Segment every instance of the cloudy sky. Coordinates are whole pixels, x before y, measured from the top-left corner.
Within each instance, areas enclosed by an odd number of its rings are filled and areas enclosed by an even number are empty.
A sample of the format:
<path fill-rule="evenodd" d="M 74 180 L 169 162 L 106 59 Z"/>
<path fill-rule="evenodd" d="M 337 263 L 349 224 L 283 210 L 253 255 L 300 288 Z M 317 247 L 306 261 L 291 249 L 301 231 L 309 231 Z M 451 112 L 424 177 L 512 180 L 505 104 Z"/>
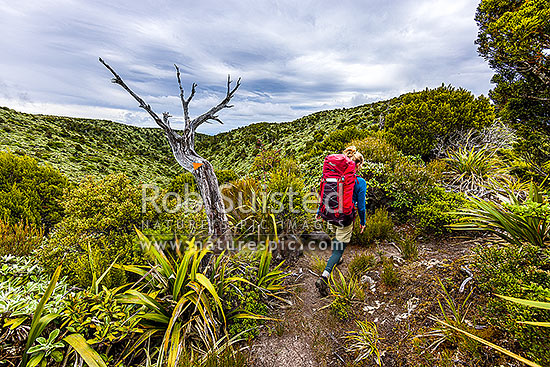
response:
<path fill-rule="evenodd" d="M 174 116 L 172 125 L 181 126 L 181 109 L 173 63 L 181 67 L 184 87 L 188 93 L 193 82 L 199 85 L 190 111 L 193 116 L 203 112 L 223 99 L 227 74 L 233 78 L 242 77 L 242 85 L 233 101 L 235 107 L 219 114 L 225 125 L 209 124 L 201 126 L 200 132 L 212 134 L 254 122 L 265 121 L 275 122 L 288 121 L 318 110 L 354 106 L 396 96 L 409 91 L 438 86 L 443 82 L 469 89 L 476 95 L 488 93 L 492 74 L 485 61 L 477 55 L 474 43 L 477 32 L 474 16 L 478 1 L 462 0 L 433 0 L 397 1 L 375 0 L 338 1 L 176 0 L 87 1 L 83 0 L 0 0 L 0 105 L 26 112 L 108 119 L 140 126 L 153 126 L 152 122 L 131 97 L 117 85 L 110 83 L 110 73 L 97 61 L 100 56 L 117 70 L 124 80 L 159 113 L 168 111 Z"/>

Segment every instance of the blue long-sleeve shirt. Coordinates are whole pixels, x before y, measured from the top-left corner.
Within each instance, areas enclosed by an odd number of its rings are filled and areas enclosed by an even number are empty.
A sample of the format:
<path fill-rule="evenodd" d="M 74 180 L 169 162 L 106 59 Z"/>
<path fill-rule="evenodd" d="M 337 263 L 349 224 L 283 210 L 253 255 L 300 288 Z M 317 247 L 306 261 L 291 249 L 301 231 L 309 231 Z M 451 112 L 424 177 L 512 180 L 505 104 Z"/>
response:
<path fill-rule="evenodd" d="M 353 202 L 356 206 L 359 214 L 360 220 L 360 225 L 365 225 L 366 205 L 366 193 L 367 185 L 365 180 L 361 177 L 357 177 L 355 183 L 353 193 Z"/>

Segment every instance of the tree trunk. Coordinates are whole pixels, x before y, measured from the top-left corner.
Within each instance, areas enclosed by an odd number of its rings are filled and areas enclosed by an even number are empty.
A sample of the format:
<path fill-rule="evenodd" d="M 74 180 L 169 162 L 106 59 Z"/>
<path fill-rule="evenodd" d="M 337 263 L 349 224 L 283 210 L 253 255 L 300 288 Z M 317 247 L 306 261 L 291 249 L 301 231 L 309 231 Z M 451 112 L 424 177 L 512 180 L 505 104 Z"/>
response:
<path fill-rule="evenodd" d="M 203 165 L 192 172 L 199 188 L 207 216 L 209 228 L 209 232 L 213 237 L 212 239 L 222 244 L 224 244 L 231 240 L 231 233 L 229 227 L 224 205 L 218 184 L 218 181 L 212 166 L 207 160 L 202 160 Z"/>
<path fill-rule="evenodd" d="M 221 122 L 216 113 L 225 108 L 232 108 L 229 102 L 240 85 L 240 77 L 232 90 L 231 87 L 231 80 L 228 75 L 226 97 L 216 106 L 212 108 L 207 112 L 191 120 L 188 111 L 189 104 L 195 93 L 196 84 L 193 84 L 189 99 L 184 99 L 184 93 L 181 83 L 179 68 L 175 64 L 185 122 L 185 126 L 182 136 L 170 127 L 169 119 L 170 115 L 166 111 L 161 119 L 145 101 L 131 90 L 114 70 L 100 58 L 99 60 L 114 76 L 112 82 L 120 85 L 128 92 L 165 132 L 176 161 L 187 171 L 193 174 L 202 199 L 208 222 L 208 231 L 210 235 L 210 242 L 216 243 L 220 245 L 227 245 L 233 238 L 229 227 L 223 199 L 219 189 L 218 182 L 212 164 L 197 154 L 194 149 L 195 135 L 196 128 L 206 121 L 211 120 Z"/>
<path fill-rule="evenodd" d="M 220 244 L 228 244 L 232 239 L 231 231 L 229 227 L 223 199 L 220 192 L 217 178 L 215 174 L 214 169 L 210 162 L 196 153 L 194 149 L 194 135 L 191 130 L 184 130 L 184 135 L 177 135 L 166 132 L 166 135 L 176 161 L 186 170 L 192 174 L 195 180 L 201 196 L 207 217 L 208 225 L 208 230 L 211 242 L 217 242 Z"/>

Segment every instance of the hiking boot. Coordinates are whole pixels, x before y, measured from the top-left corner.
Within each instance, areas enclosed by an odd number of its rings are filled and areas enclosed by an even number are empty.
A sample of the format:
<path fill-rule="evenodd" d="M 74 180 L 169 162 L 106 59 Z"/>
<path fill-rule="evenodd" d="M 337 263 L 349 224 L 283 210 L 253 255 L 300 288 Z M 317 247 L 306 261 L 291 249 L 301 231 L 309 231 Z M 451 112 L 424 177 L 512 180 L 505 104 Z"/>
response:
<path fill-rule="evenodd" d="M 322 297 L 324 297 L 328 296 L 328 279 L 322 276 L 318 278 L 318 279 L 315 283 L 315 285 L 319 292 Z"/>

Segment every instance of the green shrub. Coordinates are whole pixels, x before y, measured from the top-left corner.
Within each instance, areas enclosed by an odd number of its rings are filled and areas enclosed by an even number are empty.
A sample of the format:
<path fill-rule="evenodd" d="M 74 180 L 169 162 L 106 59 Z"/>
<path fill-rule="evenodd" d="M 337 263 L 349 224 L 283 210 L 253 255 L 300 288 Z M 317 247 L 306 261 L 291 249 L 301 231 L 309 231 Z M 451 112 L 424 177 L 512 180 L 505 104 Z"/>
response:
<path fill-rule="evenodd" d="M 268 316 L 268 311 L 261 293 L 254 285 L 258 285 L 258 274 L 261 258 L 260 253 L 247 250 L 242 250 L 230 258 L 230 263 L 232 266 L 232 275 L 245 279 L 251 283 L 237 283 L 232 286 L 225 288 L 222 295 L 224 312 L 228 315 L 238 314 L 242 312 L 260 316 Z M 241 334 L 239 337 L 246 340 L 249 340 L 257 336 L 259 332 L 258 328 L 263 322 L 262 320 L 253 318 L 234 318 L 228 321 L 227 329 L 231 337 Z"/>
<path fill-rule="evenodd" d="M 381 275 L 381 279 L 384 284 L 389 287 L 393 287 L 399 284 L 400 280 L 398 269 L 394 265 L 393 260 L 387 258 L 383 260 L 383 267 Z"/>
<path fill-rule="evenodd" d="M 349 264 L 348 269 L 350 276 L 357 278 L 374 268 L 376 261 L 374 255 L 370 254 L 367 252 L 363 252 L 355 255 L 352 259 Z"/>
<path fill-rule="evenodd" d="M 376 163 L 389 164 L 391 167 L 402 159 L 403 155 L 398 149 L 387 141 L 381 133 L 377 133 L 376 135 L 366 137 L 359 140 L 354 140 L 349 144 L 355 146 L 359 152 L 363 154 L 365 161 Z"/>
<path fill-rule="evenodd" d="M 309 265 L 310 269 L 316 273 L 316 274 L 321 275 L 324 270 L 325 270 L 327 263 L 327 261 L 320 257 L 316 256 L 311 256 L 310 258 Z"/>
<path fill-rule="evenodd" d="M 118 343 L 122 346 L 129 345 L 137 339 L 135 335 L 141 331 L 137 324 L 140 320 L 139 309 L 133 305 L 124 304 L 117 299 L 117 290 L 104 289 L 97 294 L 87 290 L 72 294 L 68 294 L 63 302 L 61 317 L 63 328 L 72 333 L 79 333 L 85 337 L 88 343 L 95 346 L 96 351 L 103 352 L 112 348 Z"/>
<path fill-rule="evenodd" d="M 186 186 L 187 188 L 187 192 L 193 192 L 197 191 L 196 183 L 193 175 L 188 172 L 184 172 L 173 178 L 169 184 L 167 188 L 168 192 L 174 192 L 183 195 L 186 193 Z"/>
<path fill-rule="evenodd" d="M 232 182 L 221 190 L 226 200 L 226 207 L 229 211 L 230 222 L 239 234 L 248 235 L 260 234 L 273 236 L 274 232 L 273 223 L 271 215 L 274 216 L 278 235 L 301 233 L 312 225 L 312 213 L 315 209 L 310 206 L 317 206 L 316 201 L 312 204 L 303 201 L 309 196 L 297 162 L 292 159 L 270 158 L 266 152 L 279 155 L 279 152 L 265 151 L 257 157 L 257 161 L 250 175 Z M 261 171 L 266 168 L 269 171 Z"/>
<path fill-rule="evenodd" d="M 435 147 L 439 140 L 445 140 L 450 133 L 460 129 L 473 127 L 479 129 L 492 123 L 495 117 L 494 110 L 487 98 L 483 96 L 475 98 L 472 93 L 461 88 L 457 89 L 451 86 L 442 86 L 431 90 L 427 89 L 420 92 L 406 94 L 400 97 L 401 104 L 393 112 L 386 116 L 385 125 L 389 141 L 400 149 L 406 154 L 428 156 Z"/>
<path fill-rule="evenodd" d="M 435 179 L 441 175 L 437 167 L 430 165 L 426 166 L 422 161 L 412 157 L 406 157 L 385 139 L 383 134 L 379 133 L 376 135 L 352 142 L 364 156 L 366 161 L 360 173 L 367 181 L 368 191 L 368 201 L 369 209 L 373 210 L 380 207 L 387 207 L 396 215 L 397 219 L 405 221 L 410 215 L 412 208 L 423 200 L 427 193 L 435 183 Z"/>
<path fill-rule="evenodd" d="M 386 207 L 392 211 L 398 220 L 405 221 L 409 218 L 413 208 L 422 202 L 435 184 L 435 179 L 441 176 L 440 168 L 430 165 L 426 166 L 421 160 L 413 157 L 406 157 L 386 142 L 380 135 L 353 142 L 361 152 L 361 148 L 366 151 L 366 160 L 360 174 L 367 182 L 367 201 L 368 209 L 372 211 L 381 207 Z"/>
<path fill-rule="evenodd" d="M 399 241 L 401 252 L 403 259 L 408 260 L 416 260 L 418 257 L 418 250 L 417 237 L 415 232 L 410 234 L 406 234 L 401 237 Z"/>
<path fill-rule="evenodd" d="M 351 304 L 346 298 L 339 297 L 334 300 L 330 305 L 330 309 L 333 315 L 337 317 L 340 321 L 345 321 L 349 320 L 352 316 Z"/>
<path fill-rule="evenodd" d="M 386 240 L 394 234 L 393 226 L 393 222 L 388 212 L 385 208 L 380 208 L 375 210 L 374 214 L 371 215 L 367 215 L 365 223 L 365 229 L 361 234 L 360 229 L 360 220 L 357 215 L 354 227 L 354 233 L 352 237 L 352 242 L 356 244 L 370 246 L 376 241 Z"/>
<path fill-rule="evenodd" d="M 224 308 L 228 314 L 237 310 L 260 316 L 268 316 L 268 310 L 266 306 L 262 301 L 259 291 L 249 284 L 242 283 L 230 288 L 229 286 L 223 296 L 224 302 Z M 257 336 L 259 332 L 258 327 L 262 321 L 257 319 L 247 318 L 241 318 L 237 319 L 233 319 L 227 324 L 228 332 L 231 337 L 239 335 L 239 338 L 249 340 Z M 253 280 L 248 277 L 247 280 Z"/>
<path fill-rule="evenodd" d="M 505 241 L 520 246 L 525 243 L 541 247 L 547 246 L 550 241 L 550 204 L 547 196 L 542 193 L 536 184 L 531 183 L 527 197 L 521 192 L 515 192 L 510 189 L 505 189 L 507 196 L 500 195 L 501 203 L 476 199 L 470 199 L 471 207 L 460 210 L 461 222 L 454 224 L 452 228 L 458 230 L 487 231 L 491 232 Z"/>
<path fill-rule="evenodd" d="M 518 138 L 513 147 L 514 152 L 521 160 L 525 162 L 527 167 L 523 173 L 527 178 L 532 178 L 539 182 L 544 182 L 550 176 L 550 138 L 548 132 L 540 128 L 533 128 L 527 125 L 525 126 L 515 123 L 518 133 Z"/>
<path fill-rule="evenodd" d="M 385 140 L 384 135 L 380 134 L 352 142 L 364 155 L 366 160 L 360 173 L 367 182 L 367 206 L 369 210 L 373 211 L 381 207 L 387 207 L 398 221 L 407 221 L 411 216 L 416 216 L 423 212 L 429 213 L 430 211 L 440 216 L 446 211 L 441 201 L 450 201 L 450 209 L 456 209 L 455 203 L 459 197 L 448 194 L 442 194 L 443 190 L 436 186 L 436 182 L 442 179 L 446 165 L 445 161 L 433 161 L 426 164 L 417 157 L 405 156 Z M 432 220 L 428 216 L 422 219 L 432 223 L 426 223 L 429 230 L 435 229 L 432 227 L 441 223 L 449 224 L 436 218 Z"/>
<path fill-rule="evenodd" d="M 44 231 L 40 228 L 38 228 L 22 221 L 16 224 L 10 224 L 0 219 L 0 256 L 9 254 L 19 256 L 28 255 L 39 246 L 43 239 Z"/>
<path fill-rule="evenodd" d="M 304 155 L 303 160 L 307 160 L 315 156 L 325 156 L 329 154 L 338 153 L 342 152 L 347 147 L 351 141 L 364 138 L 368 135 L 368 131 L 360 129 L 356 126 L 349 126 L 342 129 L 337 129 L 326 135 L 322 142 L 318 142 L 314 143 L 312 148 L 308 149 L 308 152 Z"/>
<path fill-rule="evenodd" d="M 353 353 L 355 357 L 354 363 L 366 361 L 372 356 L 374 359 L 377 365 L 381 366 L 382 362 L 379 344 L 380 344 L 380 337 L 375 322 L 363 321 L 355 321 L 357 330 L 346 332 L 345 338 L 348 344 L 347 351 Z"/>
<path fill-rule="evenodd" d="M 218 183 L 220 185 L 236 180 L 240 177 L 239 176 L 235 171 L 231 170 L 223 169 L 225 170 L 216 170 L 215 173 L 217 177 Z"/>
<path fill-rule="evenodd" d="M 448 173 L 450 184 L 458 187 L 458 190 L 463 192 L 468 191 L 476 193 L 481 190 L 486 190 L 485 187 L 489 185 L 491 181 L 501 181 L 508 176 L 507 174 L 508 170 L 496 154 L 496 151 L 490 151 L 486 148 L 474 149 L 476 148 L 467 149 L 463 146 L 454 151 L 448 152 L 446 160 L 448 169 Z"/>
<path fill-rule="evenodd" d="M 354 314 L 352 306 L 359 299 L 364 297 L 364 293 L 358 280 L 351 276 L 346 278 L 338 269 L 339 278 L 335 280 L 335 272 L 332 272 L 330 281 L 329 282 L 329 286 L 330 294 L 333 299 L 330 305 L 331 312 L 339 319 L 343 321 L 350 319 Z"/>
<path fill-rule="evenodd" d="M 46 270 L 53 271 L 61 259 L 65 259 L 64 274 L 68 276 L 69 280 L 82 287 L 90 286 L 93 272 L 98 276 L 103 273 L 116 258 L 119 263 L 126 264 L 142 263 L 143 259 L 141 250 L 136 240 L 134 226 L 141 227 L 142 222 L 152 218 L 152 212 L 141 213 L 141 189 L 122 174 L 112 174 L 100 180 L 87 178 L 65 196 L 64 205 L 66 216 L 55 228 L 49 241 L 40 251 L 40 260 Z M 114 268 L 102 282 L 108 287 L 125 283 L 126 279 L 123 271 Z"/>
<path fill-rule="evenodd" d="M 550 294 L 550 275 L 548 271 L 550 267 L 550 250 L 546 247 L 542 248 L 528 244 L 523 245 L 491 246 L 481 246 L 475 249 L 475 266 L 478 274 L 476 278 L 481 291 L 490 294 L 495 294 L 538 301 L 548 301 Z M 527 321 L 550 322 L 550 311 L 524 306 L 495 297 L 488 297 L 486 315 L 491 324 L 510 334 L 529 358 L 538 363 L 543 365 L 550 360 L 550 350 L 547 345 L 550 339 L 550 328 L 539 328 L 517 322 Z"/>
<path fill-rule="evenodd" d="M 436 159 L 431 161 L 426 165 L 426 169 L 431 177 L 432 177 L 434 181 L 439 182 L 443 179 L 444 173 L 447 169 L 447 165 L 445 161 L 440 159 Z"/>
<path fill-rule="evenodd" d="M 11 224 L 15 224 L 24 221 L 32 225 L 43 226 L 48 230 L 55 224 L 61 220 L 63 213 L 61 202 L 63 191 L 68 185 L 67 179 L 57 170 L 47 165 L 39 165 L 36 160 L 28 156 L 17 156 L 8 152 L 0 152 L 0 217 Z"/>
<path fill-rule="evenodd" d="M 394 166 L 392 170 L 387 173 L 387 180 L 385 185 L 383 185 L 386 191 L 387 195 L 391 200 L 390 207 L 401 220 L 406 219 L 410 214 L 414 206 L 422 202 L 426 196 L 431 190 L 434 185 L 434 180 L 430 173 L 426 169 L 423 163 L 413 162 L 409 160 L 404 160 Z"/>
<path fill-rule="evenodd" d="M 351 140 L 362 139 L 362 138 L 367 136 L 367 131 L 362 130 L 355 126 L 350 126 L 343 129 L 334 130 L 328 134 L 320 145 L 321 150 L 324 152 L 340 152 L 344 150 Z"/>
<path fill-rule="evenodd" d="M 425 202 L 414 207 L 413 212 L 413 216 L 417 221 L 419 230 L 428 233 L 432 233 L 438 235 L 449 232 L 448 226 L 457 220 L 459 216 L 456 211 L 464 206 L 467 202 L 463 195 L 459 193 L 448 192 L 439 187 L 434 187 L 432 191 L 428 195 Z"/>
<path fill-rule="evenodd" d="M 519 181 L 529 182 L 534 181 L 543 187 L 548 188 L 548 180 L 544 180 L 550 176 L 550 160 L 540 163 L 533 160 L 530 156 L 523 153 L 519 153 L 512 149 L 500 149 L 499 154 L 502 160 L 509 168 L 510 173 L 513 177 L 517 177 Z"/>
<path fill-rule="evenodd" d="M 262 149 L 255 157 L 250 170 L 251 173 L 255 173 L 258 172 L 264 174 L 271 172 L 279 166 L 283 159 L 283 157 L 280 150 Z"/>

